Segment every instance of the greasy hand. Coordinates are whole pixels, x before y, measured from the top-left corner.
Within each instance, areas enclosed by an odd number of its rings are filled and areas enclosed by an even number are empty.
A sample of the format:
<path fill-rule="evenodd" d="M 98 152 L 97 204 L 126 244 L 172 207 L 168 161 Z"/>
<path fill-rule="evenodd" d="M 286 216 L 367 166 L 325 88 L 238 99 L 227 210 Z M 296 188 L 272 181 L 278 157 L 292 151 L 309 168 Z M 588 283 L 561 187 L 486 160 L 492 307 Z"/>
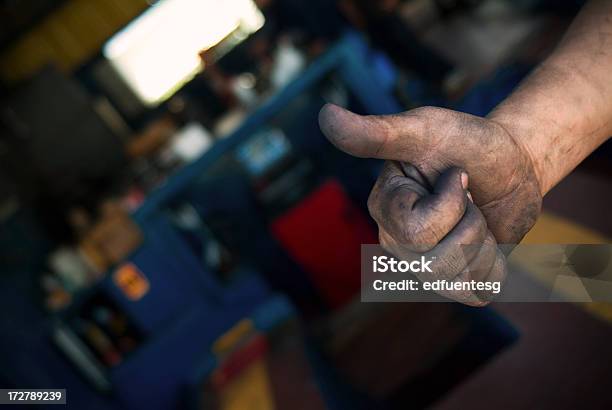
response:
<path fill-rule="evenodd" d="M 320 112 L 319 120 L 322 131 L 335 146 L 351 155 L 389 160 L 371 194 L 368 203 L 371 215 L 379 225 L 381 244 L 399 256 L 404 251 L 428 251 L 449 245 L 495 243 L 516 244 L 533 225 L 540 211 L 541 201 L 540 189 L 528 153 L 503 126 L 491 120 L 436 107 L 422 107 L 401 114 L 386 116 L 360 116 L 328 103 Z M 449 255 L 443 275 L 457 279 L 478 276 L 484 281 L 502 275 L 499 260 L 504 258 L 499 251 L 493 258 L 490 252 L 482 252 L 481 261 L 475 256 L 480 272 L 477 276 L 464 266 L 454 266 Z M 461 184 L 461 169 L 469 174 L 469 191 L 474 202 L 465 200 L 467 192 Z M 473 295 L 447 295 L 465 303 L 475 304 Z M 483 273 L 482 265 L 492 266 L 488 273 Z"/>

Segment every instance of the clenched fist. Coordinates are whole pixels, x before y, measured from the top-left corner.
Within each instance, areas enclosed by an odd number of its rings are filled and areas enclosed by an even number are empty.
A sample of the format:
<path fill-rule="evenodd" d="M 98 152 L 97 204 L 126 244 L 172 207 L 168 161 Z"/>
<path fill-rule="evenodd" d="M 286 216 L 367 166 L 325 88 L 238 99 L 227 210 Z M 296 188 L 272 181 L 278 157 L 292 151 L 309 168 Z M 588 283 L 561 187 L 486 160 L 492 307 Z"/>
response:
<path fill-rule="evenodd" d="M 371 215 L 379 226 L 380 244 L 398 257 L 416 252 L 436 254 L 435 278 L 420 278 L 424 280 L 443 279 L 454 281 L 502 281 L 506 271 L 504 256 L 496 247 L 497 243 L 516 244 L 534 224 L 541 208 L 541 194 L 529 154 L 502 125 L 491 120 L 445 109 L 432 107 L 422 107 L 401 114 L 384 116 L 359 116 L 337 106 L 328 104 L 320 111 L 319 120 L 322 131 L 336 147 L 354 156 L 388 160 L 369 198 L 368 205 Z M 443 295 L 468 304 L 481 306 L 487 303 L 488 296 L 477 292 L 452 291 Z M 471 254 L 462 253 L 460 245 L 483 245 L 472 247 Z"/>

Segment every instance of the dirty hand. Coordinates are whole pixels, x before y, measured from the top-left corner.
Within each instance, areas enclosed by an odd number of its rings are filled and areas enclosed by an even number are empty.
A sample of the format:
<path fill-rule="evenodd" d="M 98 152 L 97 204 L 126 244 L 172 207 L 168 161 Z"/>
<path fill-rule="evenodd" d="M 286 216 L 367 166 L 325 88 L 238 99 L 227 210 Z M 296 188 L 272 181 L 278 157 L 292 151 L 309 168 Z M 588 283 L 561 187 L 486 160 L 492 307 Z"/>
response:
<path fill-rule="evenodd" d="M 381 245 L 399 257 L 408 252 L 427 252 L 438 256 L 434 273 L 438 279 L 492 281 L 502 280 L 506 270 L 503 254 L 495 247 L 496 243 L 516 244 L 533 225 L 540 211 L 541 201 L 540 190 L 529 154 L 502 125 L 491 120 L 441 108 L 423 107 L 395 115 L 381 116 L 360 116 L 328 103 L 320 112 L 319 120 L 322 131 L 336 147 L 354 156 L 384 159 L 388 161 L 369 198 L 368 205 L 371 214 L 378 224 Z M 480 305 L 486 304 L 487 295 L 452 291 L 444 295 L 467 304 Z M 482 245 L 468 257 L 459 257 L 457 253 L 460 249 L 459 245 Z"/>

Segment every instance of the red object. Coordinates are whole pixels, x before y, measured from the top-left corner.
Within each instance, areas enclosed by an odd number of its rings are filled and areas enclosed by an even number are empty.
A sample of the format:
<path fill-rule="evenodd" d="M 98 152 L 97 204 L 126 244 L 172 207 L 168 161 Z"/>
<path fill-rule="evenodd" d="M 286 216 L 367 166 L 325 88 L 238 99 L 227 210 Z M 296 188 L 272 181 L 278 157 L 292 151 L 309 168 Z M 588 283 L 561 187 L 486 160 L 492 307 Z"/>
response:
<path fill-rule="evenodd" d="M 349 301 L 360 289 L 360 259 L 361 244 L 377 243 L 377 236 L 366 215 L 353 204 L 338 181 L 333 179 L 327 181 L 297 205 L 275 220 L 271 227 L 272 232 L 286 250 L 294 259 L 310 276 L 316 287 L 331 307 L 338 307 Z"/>

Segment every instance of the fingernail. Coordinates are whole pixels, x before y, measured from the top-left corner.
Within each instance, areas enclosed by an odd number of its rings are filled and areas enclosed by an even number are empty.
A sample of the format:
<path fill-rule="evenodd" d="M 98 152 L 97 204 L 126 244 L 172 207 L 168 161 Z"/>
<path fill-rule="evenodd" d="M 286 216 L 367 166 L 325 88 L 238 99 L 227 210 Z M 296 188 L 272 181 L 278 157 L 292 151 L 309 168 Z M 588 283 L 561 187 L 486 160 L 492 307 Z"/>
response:
<path fill-rule="evenodd" d="M 468 190 L 467 195 L 468 199 L 473 203 L 473 199 L 471 194 Z"/>
<path fill-rule="evenodd" d="M 463 172 L 461 174 L 461 182 L 463 189 L 467 189 L 468 185 L 468 177 L 467 173 Z"/>

